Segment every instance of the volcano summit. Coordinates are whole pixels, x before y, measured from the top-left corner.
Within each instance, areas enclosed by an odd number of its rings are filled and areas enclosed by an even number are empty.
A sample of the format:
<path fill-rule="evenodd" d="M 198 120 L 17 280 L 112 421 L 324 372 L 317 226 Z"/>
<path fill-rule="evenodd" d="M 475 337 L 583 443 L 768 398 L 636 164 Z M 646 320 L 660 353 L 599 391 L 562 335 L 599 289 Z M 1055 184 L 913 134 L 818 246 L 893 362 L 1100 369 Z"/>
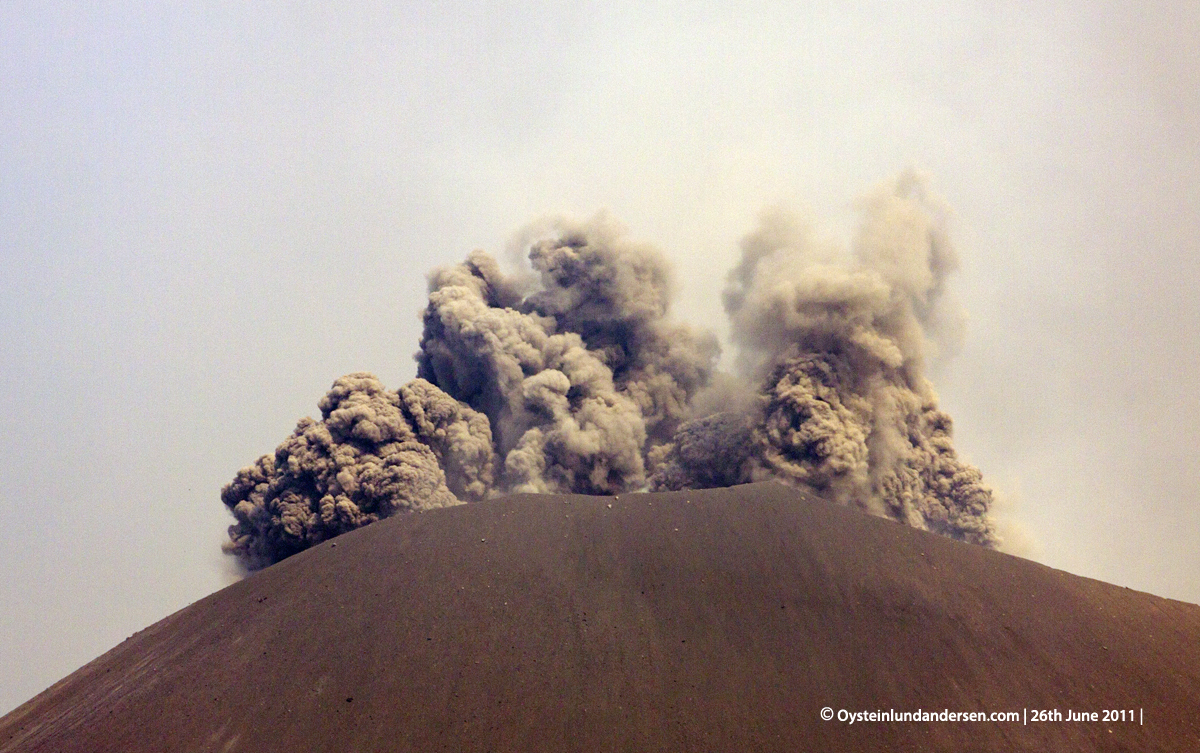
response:
<path fill-rule="evenodd" d="M 308 549 L 206 598 L 142 631 L 0 720 L 0 751 L 11 751 L 462 751 L 704 750 L 708 751 L 1047 750 L 1179 751 L 1200 746 L 1200 607 L 1116 587 L 861 513 L 791 488 L 772 483 L 711 490 L 611 496 L 517 495 L 384 520 Z M 830 710 L 996 712 L 1137 710 L 1140 722 L 841 722 L 820 717 Z"/>

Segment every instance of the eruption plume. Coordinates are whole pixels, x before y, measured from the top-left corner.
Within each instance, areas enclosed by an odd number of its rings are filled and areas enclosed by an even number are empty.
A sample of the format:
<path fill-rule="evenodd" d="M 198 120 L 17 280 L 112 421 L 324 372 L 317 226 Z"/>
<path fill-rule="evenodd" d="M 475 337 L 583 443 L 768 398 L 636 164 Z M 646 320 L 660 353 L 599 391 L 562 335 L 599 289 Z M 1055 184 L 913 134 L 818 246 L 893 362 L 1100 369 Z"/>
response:
<path fill-rule="evenodd" d="M 493 460 L 490 431 L 486 417 L 457 402 L 426 380 L 414 380 L 397 392 L 388 391 L 372 374 L 356 373 L 339 378 L 319 404 L 323 420 L 301 419 L 292 435 L 279 446 L 274 455 L 263 456 L 253 465 L 242 469 L 222 491 L 222 500 L 236 518 L 226 549 L 251 569 L 266 566 L 329 538 L 402 511 L 440 507 L 483 498 L 491 484 Z M 450 470 L 450 485 L 443 467 Z"/>
<path fill-rule="evenodd" d="M 947 329 L 953 335 L 960 315 L 944 298 L 945 280 L 958 263 L 943 227 L 945 210 L 917 175 L 908 173 L 874 191 L 862 204 L 863 221 L 850 256 L 840 253 L 795 219 L 778 212 L 766 214 L 759 228 L 743 240 L 741 263 L 730 273 L 725 300 L 744 375 L 761 386 L 758 399 L 746 418 L 703 419 L 681 428 L 679 439 L 662 452 L 663 460 L 649 485 L 660 490 L 705 486 L 719 463 L 721 481 L 739 483 L 770 478 L 808 485 L 840 502 L 959 539 L 994 547 L 997 541 L 987 514 L 993 496 L 977 470 L 959 459 L 952 445 L 950 417 L 938 409 L 936 395 L 924 372 L 928 349 Z M 748 451 L 704 453 L 701 449 L 744 445 Z"/>
<path fill-rule="evenodd" d="M 724 486 L 772 478 L 816 489 L 832 499 L 927 530 L 987 546 L 998 543 L 988 513 L 992 497 L 979 472 L 959 459 L 951 442 L 951 420 L 941 411 L 924 367 L 932 346 L 957 332 L 958 313 L 944 295 L 946 279 L 958 262 L 943 228 L 945 210 L 916 174 L 907 173 L 878 189 L 862 203 L 863 220 L 850 254 L 820 240 L 807 225 L 780 211 L 768 213 L 742 244 L 742 261 L 730 272 L 724 299 L 738 356 L 735 376 L 714 373 L 719 348 L 714 336 L 668 320 L 672 278 L 664 258 L 650 246 L 634 243 L 604 214 L 586 222 L 554 221 L 550 234 L 527 243 L 530 273 L 509 275 L 482 250 L 431 274 L 415 380 L 391 393 L 369 374 L 343 376 L 321 402 L 322 420 L 304 419 L 275 453 L 240 471 L 221 496 L 236 518 L 227 548 L 251 568 L 264 566 L 329 537 L 395 513 L 471 501 L 507 491 L 600 494 Z M 732 389 L 742 400 L 723 400 Z"/>
<path fill-rule="evenodd" d="M 617 493 L 645 485 L 647 450 L 668 440 L 688 414 L 692 396 L 708 383 L 719 350 L 714 337 L 667 321 L 671 277 L 666 262 L 654 249 L 629 242 L 608 218 L 601 216 L 583 224 L 559 221 L 554 237 L 533 242 L 528 252 L 535 278 L 524 285 L 503 275 L 494 260 L 478 250 L 464 263 L 432 274 L 421 349 L 417 354 L 418 375 L 443 387 L 449 394 L 487 415 L 495 432 L 498 453 L 503 459 L 502 487 L 515 491 L 546 492 Z"/>

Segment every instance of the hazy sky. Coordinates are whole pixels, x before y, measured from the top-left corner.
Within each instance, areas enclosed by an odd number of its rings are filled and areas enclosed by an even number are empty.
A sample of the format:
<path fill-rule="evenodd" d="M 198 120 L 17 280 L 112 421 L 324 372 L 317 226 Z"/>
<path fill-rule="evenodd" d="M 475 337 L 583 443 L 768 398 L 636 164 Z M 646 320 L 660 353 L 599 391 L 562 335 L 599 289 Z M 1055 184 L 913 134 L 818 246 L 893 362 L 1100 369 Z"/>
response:
<path fill-rule="evenodd" d="M 1032 557 L 1057 568 L 1174 598 L 1200 602 L 1200 197 L 1200 6 L 1187 3 L 698 3 L 378 3 L 298 4 L 240 3 L 34 3 L 0 2 L 0 390 L 4 419 L 0 434 L 0 714 L 135 632 L 229 582 L 220 546 L 230 521 L 217 495 L 240 467 L 275 448 L 341 373 L 369 369 L 394 388 L 414 375 L 426 270 L 480 247 L 499 253 L 517 228 L 551 211 L 587 216 L 603 207 L 674 259 L 680 279 L 677 315 L 725 331 L 717 293 L 760 209 L 778 203 L 811 210 L 833 233 L 848 236 L 856 196 L 910 164 L 926 170 L 955 211 L 962 266 L 953 285 L 971 317 L 963 349 L 933 373 L 944 406 L 955 417 L 958 447 L 1014 505 Z"/>

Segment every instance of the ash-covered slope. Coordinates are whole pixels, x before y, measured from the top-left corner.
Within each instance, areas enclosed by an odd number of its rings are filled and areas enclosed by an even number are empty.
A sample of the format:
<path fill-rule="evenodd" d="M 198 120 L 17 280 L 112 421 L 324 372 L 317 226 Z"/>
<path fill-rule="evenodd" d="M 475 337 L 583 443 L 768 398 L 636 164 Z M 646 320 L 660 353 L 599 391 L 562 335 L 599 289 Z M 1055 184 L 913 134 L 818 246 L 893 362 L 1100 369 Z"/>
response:
<path fill-rule="evenodd" d="M 0 720 L 0 751 L 485 751 L 1171 750 L 1200 749 L 1200 607 L 1120 588 L 872 517 L 775 484 L 712 490 L 613 497 L 518 496 L 383 520 L 301 553 L 194 604 L 141 632 Z M 819 718 L 824 708 L 981 711 L 1144 709 L 1144 723 L 1017 722 L 840 723 Z"/>

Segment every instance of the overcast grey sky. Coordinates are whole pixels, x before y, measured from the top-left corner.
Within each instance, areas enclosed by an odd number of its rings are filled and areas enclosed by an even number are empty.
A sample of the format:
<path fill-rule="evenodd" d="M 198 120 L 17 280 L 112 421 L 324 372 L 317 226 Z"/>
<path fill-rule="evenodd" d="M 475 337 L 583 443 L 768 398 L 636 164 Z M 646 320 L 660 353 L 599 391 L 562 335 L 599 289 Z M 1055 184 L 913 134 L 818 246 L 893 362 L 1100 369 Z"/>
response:
<path fill-rule="evenodd" d="M 0 430 L 0 714 L 137 631 L 229 582 L 220 547 L 229 521 L 217 495 L 238 469 L 276 446 L 341 373 L 369 369 L 394 388 L 413 376 L 426 270 L 480 247 L 501 252 L 514 229 L 551 211 L 587 216 L 604 207 L 675 261 L 681 280 L 676 314 L 724 332 L 718 294 L 738 243 L 767 204 L 809 208 L 832 232 L 848 237 L 853 199 L 878 181 L 915 164 L 957 211 L 955 229 L 964 266 L 953 283 L 971 318 L 962 351 L 933 374 L 944 405 L 955 418 L 958 448 L 1010 500 L 1036 560 L 1068 571 L 1195 603 L 1200 595 L 1200 57 L 1200 6 L 1188 3 L 645 3 L 172 3 L 36 3 L 0 2 L 0 392 L 5 420 Z"/>

